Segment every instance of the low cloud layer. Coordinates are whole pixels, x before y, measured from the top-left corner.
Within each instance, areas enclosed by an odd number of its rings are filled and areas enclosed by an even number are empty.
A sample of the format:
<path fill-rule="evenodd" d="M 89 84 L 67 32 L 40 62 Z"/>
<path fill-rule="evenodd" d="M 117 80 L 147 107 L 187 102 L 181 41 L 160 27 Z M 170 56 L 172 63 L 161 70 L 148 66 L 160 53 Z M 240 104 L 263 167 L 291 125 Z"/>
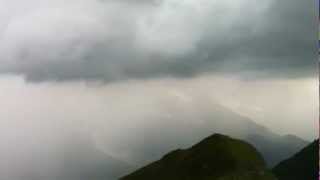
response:
<path fill-rule="evenodd" d="M 94 0 L 46 1 L 32 0 L 22 2 L 14 0 L 0 0 L 0 51 L 1 73 L 21 74 L 31 81 L 101 80 L 106 82 L 133 79 L 147 79 L 161 77 L 190 77 L 205 73 L 218 73 L 240 75 L 247 78 L 292 77 L 308 77 L 313 75 L 314 61 L 316 57 L 316 13 L 315 6 L 312 1 L 303 2 L 299 0 L 268 0 L 263 2 L 255 0 L 226 1 L 210 0 L 202 0 L 198 1 L 190 0 L 138 0 L 134 1 Z"/>

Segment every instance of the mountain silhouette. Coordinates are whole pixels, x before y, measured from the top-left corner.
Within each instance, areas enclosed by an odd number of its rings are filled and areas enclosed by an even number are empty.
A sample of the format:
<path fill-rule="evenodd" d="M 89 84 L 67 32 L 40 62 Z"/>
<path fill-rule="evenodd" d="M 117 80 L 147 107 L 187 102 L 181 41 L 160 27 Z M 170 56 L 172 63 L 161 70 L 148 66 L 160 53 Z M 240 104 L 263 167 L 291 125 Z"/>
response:
<path fill-rule="evenodd" d="M 125 177 L 121 178 L 121 180 L 180 180 L 230 180 L 234 179 L 243 180 L 275 180 L 274 176 L 267 170 L 265 161 L 259 152 L 251 145 L 243 141 L 231 138 L 230 137 L 218 134 L 214 134 L 188 149 L 174 151 L 166 155 L 161 159 Z"/>
<path fill-rule="evenodd" d="M 254 145 L 257 149 L 264 157 L 266 160 L 269 167 L 273 167 L 281 161 L 284 160 L 293 155 L 309 144 L 310 143 L 296 136 L 292 135 L 288 135 L 282 136 L 278 135 L 274 135 L 266 133 L 264 134 L 251 134 L 246 137 L 245 140 L 250 143 Z"/>
<path fill-rule="evenodd" d="M 314 180 L 318 179 L 318 173 L 319 167 L 318 163 L 319 159 L 319 140 L 317 140 L 312 143 L 296 154 L 292 157 L 280 163 L 275 167 L 273 169 L 273 173 L 277 176 L 279 180 Z"/>
<path fill-rule="evenodd" d="M 292 156 L 310 143 L 298 137 L 291 135 L 283 136 L 278 134 L 249 118 L 239 114 L 219 104 L 214 103 L 207 107 L 200 107 L 203 108 L 207 108 L 203 111 L 211 112 L 206 114 L 198 113 L 193 114 L 194 119 L 191 124 L 180 119 L 172 119 L 169 121 L 166 119 L 158 119 L 149 125 L 148 128 L 143 129 L 143 134 L 148 135 L 140 139 L 134 139 L 130 145 L 133 149 L 129 152 L 135 155 L 133 156 L 139 158 L 137 165 L 138 164 L 146 164 L 160 158 L 165 153 L 173 149 L 184 149 L 215 133 L 223 134 L 243 140 L 255 146 L 257 149 L 263 156 L 269 168 L 273 167 L 280 162 Z M 174 115 L 176 113 L 174 109 L 169 113 Z"/>

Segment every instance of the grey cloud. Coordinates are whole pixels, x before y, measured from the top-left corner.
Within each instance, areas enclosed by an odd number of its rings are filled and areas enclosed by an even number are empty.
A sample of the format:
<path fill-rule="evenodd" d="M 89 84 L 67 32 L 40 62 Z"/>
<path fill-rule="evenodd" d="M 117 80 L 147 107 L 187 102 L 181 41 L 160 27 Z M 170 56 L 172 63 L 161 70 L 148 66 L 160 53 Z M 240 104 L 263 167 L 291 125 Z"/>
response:
<path fill-rule="evenodd" d="M 303 2 L 296 0 L 272 1 L 261 2 L 254 0 L 243 0 L 236 3 L 201 0 L 184 2 L 174 0 L 156 1 L 114 1 L 108 0 L 91 2 L 83 0 L 80 6 L 74 6 L 74 0 L 62 7 L 62 3 L 53 3 L 58 7 L 62 8 L 57 16 L 57 10 L 46 7 L 35 8 L 35 14 L 11 21 L 2 36 L 3 40 L 0 51 L 2 62 L 1 72 L 21 74 L 31 81 L 37 81 L 102 80 L 107 82 L 131 79 L 144 79 L 170 76 L 182 78 L 194 76 L 204 73 L 221 73 L 253 78 L 287 77 L 305 77 L 312 76 L 316 57 L 316 10 L 313 1 Z M 141 4 L 152 4 L 152 6 L 145 6 Z M 25 27 L 25 31 L 20 30 Z"/>

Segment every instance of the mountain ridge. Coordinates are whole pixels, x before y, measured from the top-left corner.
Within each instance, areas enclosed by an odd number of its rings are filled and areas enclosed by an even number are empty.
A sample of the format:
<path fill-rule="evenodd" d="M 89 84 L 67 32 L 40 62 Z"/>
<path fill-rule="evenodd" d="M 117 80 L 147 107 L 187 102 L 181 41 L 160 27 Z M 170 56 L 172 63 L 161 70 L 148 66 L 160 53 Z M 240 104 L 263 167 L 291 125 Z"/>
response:
<path fill-rule="evenodd" d="M 219 134 L 215 134 L 208 137 L 187 149 L 178 149 L 167 154 L 160 159 L 124 177 L 120 178 L 120 180 L 142 180 L 146 179 L 161 180 L 165 179 L 168 180 L 221 180 L 230 180 L 236 177 L 241 179 L 238 180 L 253 180 L 258 178 L 262 180 L 274 180 L 274 178 L 268 170 L 267 170 L 265 161 L 259 152 L 250 144 L 240 140 L 231 138 L 227 136 Z"/>
<path fill-rule="evenodd" d="M 205 115 L 200 113 L 194 115 L 195 119 L 193 124 L 177 119 L 173 119 L 167 122 L 167 119 L 159 119 L 154 123 L 150 123 L 147 129 L 143 129 L 143 134 L 148 134 L 148 136 L 142 139 L 132 139 L 137 142 L 129 144 L 135 150 L 130 152 L 133 157 L 137 157 L 133 161 L 137 164 L 146 164 L 162 157 L 163 154 L 173 149 L 186 148 L 206 137 L 207 137 L 214 133 L 225 134 L 229 136 L 238 138 L 248 142 L 255 146 L 263 155 L 267 163 L 268 167 L 272 167 L 281 161 L 291 156 L 306 146 L 309 142 L 305 141 L 300 138 L 290 138 L 288 139 L 294 143 L 285 143 L 288 141 L 287 137 L 276 133 L 262 125 L 249 118 L 239 114 L 219 104 L 215 103 L 209 107 L 205 107 L 210 113 Z M 177 113 L 173 111 L 172 113 Z"/>
<path fill-rule="evenodd" d="M 307 146 L 293 156 L 281 162 L 276 166 L 272 170 L 274 174 L 278 177 L 279 180 L 299 180 L 312 179 L 316 180 L 318 177 L 319 163 L 318 165 L 319 157 L 319 140 L 317 140 Z"/>

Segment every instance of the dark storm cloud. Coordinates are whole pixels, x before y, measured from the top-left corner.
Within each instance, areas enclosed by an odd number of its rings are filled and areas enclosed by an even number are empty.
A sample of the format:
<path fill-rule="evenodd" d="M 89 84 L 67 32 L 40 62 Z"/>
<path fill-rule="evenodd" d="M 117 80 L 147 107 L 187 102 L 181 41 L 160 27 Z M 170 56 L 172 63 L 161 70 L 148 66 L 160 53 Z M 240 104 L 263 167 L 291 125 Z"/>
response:
<path fill-rule="evenodd" d="M 170 76 L 183 78 L 198 75 L 204 73 L 219 73 L 239 75 L 250 78 L 289 77 L 304 77 L 313 75 L 314 64 L 316 59 L 316 7 L 313 1 L 287 0 L 276 1 L 270 0 L 263 2 L 252 0 L 242 0 L 238 2 L 227 1 L 223 2 L 203 0 L 199 1 L 183 1 L 171 0 L 157 1 L 153 0 L 119 1 L 106 0 L 102 1 L 91 1 L 83 0 L 75 6 L 75 0 L 67 3 L 49 1 L 48 5 L 29 5 L 32 12 L 24 10 L 14 15 L 7 13 L 1 21 L 8 21 L 1 36 L 0 53 L 2 61 L 1 72 L 23 74 L 29 81 L 38 81 L 55 80 L 59 81 L 80 80 L 102 80 L 107 82 L 131 79 L 144 79 Z M 10 7 L 16 8 L 14 3 Z M 36 4 L 36 0 L 31 1 Z"/>

